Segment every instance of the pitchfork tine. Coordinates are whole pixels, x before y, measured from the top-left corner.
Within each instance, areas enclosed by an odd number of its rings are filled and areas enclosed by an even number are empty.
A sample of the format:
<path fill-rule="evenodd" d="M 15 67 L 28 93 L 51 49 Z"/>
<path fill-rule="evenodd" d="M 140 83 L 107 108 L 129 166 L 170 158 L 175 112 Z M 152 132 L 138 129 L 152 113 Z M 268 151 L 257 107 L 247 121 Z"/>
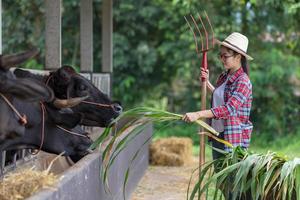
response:
<path fill-rule="evenodd" d="M 196 51 L 199 56 L 198 45 L 197 38 L 195 33 L 192 27 L 189 22 L 186 18 L 184 15 L 184 17 L 189 27 L 193 34 L 196 47 Z"/>
<path fill-rule="evenodd" d="M 215 41 L 213 28 L 212 26 L 209 18 L 206 12 L 207 11 L 204 11 L 205 15 L 211 29 L 212 35 L 212 49 L 214 47 L 215 43 L 215 42 L 214 39 Z"/>
<path fill-rule="evenodd" d="M 196 22 L 196 21 L 192 15 L 189 16 L 191 17 L 196 28 L 200 36 L 201 44 L 201 49 L 203 52 L 204 48 L 203 43 L 203 38 L 200 30 Z"/>
<path fill-rule="evenodd" d="M 208 50 L 208 42 L 209 44 L 208 39 L 208 33 L 205 26 L 199 13 L 198 12 L 198 16 L 201 23 L 203 27 L 205 33 L 206 41 L 206 50 Z"/>

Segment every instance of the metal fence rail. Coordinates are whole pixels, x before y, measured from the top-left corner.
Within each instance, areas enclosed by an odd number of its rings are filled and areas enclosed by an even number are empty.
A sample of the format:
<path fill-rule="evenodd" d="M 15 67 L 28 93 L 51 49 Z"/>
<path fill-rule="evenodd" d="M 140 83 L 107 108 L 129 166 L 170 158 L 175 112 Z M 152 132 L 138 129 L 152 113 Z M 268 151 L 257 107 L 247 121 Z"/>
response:
<path fill-rule="evenodd" d="M 2 151 L 1 153 L 0 166 L 1 164 L 0 171 L 0 177 L 9 172 L 15 170 L 17 166 L 23 165 L 23 164 L 28 162 L 34 159 L 34 155 L 31 154 L 31 150 L 27 149 L 21 149 L 23 150 L 11 151 Z"/>

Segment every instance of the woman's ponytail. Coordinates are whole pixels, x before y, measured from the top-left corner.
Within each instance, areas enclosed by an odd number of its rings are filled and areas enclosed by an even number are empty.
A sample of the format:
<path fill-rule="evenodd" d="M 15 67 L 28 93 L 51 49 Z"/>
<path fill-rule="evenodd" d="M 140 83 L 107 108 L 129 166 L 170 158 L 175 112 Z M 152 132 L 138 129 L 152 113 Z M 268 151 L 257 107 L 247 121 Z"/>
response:
<path fill-rule="evenodd" d="M 249 68 L 246 57 L 244 56 L 242 56 L 241 59 L 241 65 L 243 69 L 243 70 L 249 77 Z"/>

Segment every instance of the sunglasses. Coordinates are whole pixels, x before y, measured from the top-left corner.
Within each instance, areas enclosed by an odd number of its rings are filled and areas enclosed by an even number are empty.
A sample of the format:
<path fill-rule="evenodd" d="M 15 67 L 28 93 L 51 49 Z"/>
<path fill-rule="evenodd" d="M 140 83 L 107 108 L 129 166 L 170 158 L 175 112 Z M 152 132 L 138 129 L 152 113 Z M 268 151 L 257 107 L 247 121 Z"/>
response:
<path fill-rule="evenodd" d="M 225 52 L 224 54 L 219 53 L 219 57 L 222 61 L 224 59 L 225 60 L 229 58 L 229 57 L 233 57 L 234 55 L 235 54 L 229 55 L 228 56 Z"/>

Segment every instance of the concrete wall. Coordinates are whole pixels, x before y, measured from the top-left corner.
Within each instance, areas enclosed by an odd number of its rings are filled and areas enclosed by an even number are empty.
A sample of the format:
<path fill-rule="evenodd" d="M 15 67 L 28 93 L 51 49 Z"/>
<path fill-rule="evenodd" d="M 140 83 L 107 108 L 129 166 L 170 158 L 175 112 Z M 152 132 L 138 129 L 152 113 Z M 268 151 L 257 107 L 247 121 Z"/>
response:
<path fill-rule="evenodd" d="M 85 157 L 66 171 L 59 182 L 57 190 L 49 190 L 51 189 L 43 190 L 26 200 L 100 200 L 119 200 L 123 199 L 123 184 L 126 171 L 134 154 L 146 140 L 148 138 L 152 135 L 152 124 L 149 124 L 143 132 L 133 140 L 129 144 L 119 155 L 109 171 L 109 182 L 111 194 L 105 193 L 103 184 L 100 178 L 101 158 L 101 153 L 94 153 Z M 149 154 L 148 150 L 150 144 L 146 144 L 141 151 L 131 167 L 126 190 L 126 199 L 130 199 L 130 196 L 136 187 L 139 181 L 144 174 L 148 166 Z"/>

